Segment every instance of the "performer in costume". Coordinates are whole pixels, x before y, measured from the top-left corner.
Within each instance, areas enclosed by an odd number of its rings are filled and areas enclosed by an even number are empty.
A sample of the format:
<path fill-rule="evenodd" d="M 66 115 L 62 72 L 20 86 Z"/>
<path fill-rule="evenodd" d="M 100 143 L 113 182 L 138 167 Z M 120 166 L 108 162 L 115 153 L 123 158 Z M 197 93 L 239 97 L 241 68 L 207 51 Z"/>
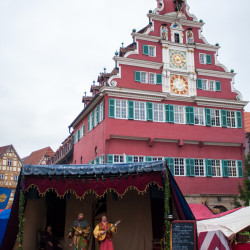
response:
<path fill-rule="evenodd" d="M 112 226 L 114 225 L 110 223 L 108 223 L 107 218 L 106 216 L 102 216 L 102 221 L 95 227 L 94 234 L 95 238 L 98 238 L 99 236 L 103 236 L 105 231 L 110 228 L 112 229 L 107 232 L 106 231 L 106 236 L 104 240 L 102 241 L 100 241 L 100 250 L 114 250 L 112 239 L 113 239 L 113 233 L 116 233 L 117 231 L 116 225 L 115 223 L 113 228 Z"/>
<path fill-rule="evenodd" d="M 58 241 L 57 241 L 52 232 L 52 228 L 49 224 L 44 232 L 42 232 L 42 237 L 41 241 L 43 245 L 44 243 L 44 249 L 47 250 L 58 250 L 62 249 L 62 247 Z"/>
<path fill-rule="evenodd" d="M 87 250 L 88 242 L 90 234 L 90 228 L 89 224 L 84 218 L 83 212 L 78 214 L 78 219 L 75 220 L 72 225 L 70 229 L 69 236 L 70 238 L 73 237 L 73 240 L 74 250 Z"/>

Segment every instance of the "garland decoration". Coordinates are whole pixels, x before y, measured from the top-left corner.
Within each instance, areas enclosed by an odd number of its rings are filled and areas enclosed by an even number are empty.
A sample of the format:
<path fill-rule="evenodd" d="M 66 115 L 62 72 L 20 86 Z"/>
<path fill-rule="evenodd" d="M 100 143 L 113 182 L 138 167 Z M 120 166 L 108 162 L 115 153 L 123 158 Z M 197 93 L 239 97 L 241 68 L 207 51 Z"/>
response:
<path fill-rule="evenodd" d="M 25 177 L 21 176 L 20 190 L 19 199 L 19 232 L 17 237 L 18 239 L 18 250 L 23 250 L 23 233 L 24 219 L 24 215 L 25 197 L 24 193 L 25 187 L 24 182 L 24 178 Z"/>
<path fill-rule="evenodd" d="M 170 191 L 169 176 L 169 170 L 167 166 L 166 169 L 165 182 L 164 197 L 164 201 L 165 219 L 165 250 L 170 250 L 170 230 L 171 224 L 167 217 L 170 213 Z"/>

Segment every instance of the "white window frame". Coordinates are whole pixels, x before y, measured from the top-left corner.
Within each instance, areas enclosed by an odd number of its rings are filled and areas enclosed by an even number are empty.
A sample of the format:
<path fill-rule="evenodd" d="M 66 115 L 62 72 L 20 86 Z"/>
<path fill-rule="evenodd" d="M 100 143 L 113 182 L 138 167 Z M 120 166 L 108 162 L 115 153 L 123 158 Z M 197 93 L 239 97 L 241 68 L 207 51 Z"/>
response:
<path fill-rule="evenodd" d="M 185 174 L 185 160 L 182 158 L 174 158 L 174 175 L 177 176 L 185 176 L 186 172 Z"/>
<path fill-rule="evenodd" d="M 186 124 L 186 115 L 185 106 L 175 105 L 174 106 L 174 123 L 179 124 Z"/>
<path fill-rule="evenodd" d="M 163 157 L 152 157 L 152 161 L 162 161 L 163 159 Z"/>
<path fill-rule="evenodd" d="M 214 127 L 221 127 L 221 111 L 218 109 L 211 109 L 210 113 L 211 121 L 211 126 Z M 215 123 L 212 122 L 214 121 Z"/>
<path fill-rule="evenodd" d="M 98 126 L 97 125 L 97 108 L 95 108 L 94 111 L 94 127 Z"/>
<path fill-rule="evenodd" d="M 99 118 L 100 122 L 104 120 L 104 111 L 103 113 L 104 106 L 104 102 L 101 102 L 100 107 L 99 105 L 100 109 L 99 112 L 100 110 L 99 115 L 100 117 Z"/>
<path fill-rule="evenodd" d="M 113 162 L 116 163 L 124 163 L 125 161 L 124 157 L 125 159 L 124 155 L 114 155 L 113 158 L 114 156 Z"/>
<path fill-rule="evenodd" d="M 143 156 L 133 156 L 133 161 L 136 162 L 145 162 L 145 157 Z"/>
<path fill-rule="evenodd" d="M 141 71 L 141 83 L 148 83 L 148 73 L 143 71 Z M 143 79 L 142 75 L 145 74 L 145 81 L 143 81 Z"/>
<path fill-rule="evenodd" d="M 14 175 L 14 181 L 18 181 L 18 179 L 19 175 Z"/>
<path fill-rule="evenodd" d="M 150 71 L 149 76 L 149 84 L 156 84 L 156 74 L 155 73 L 151 73 Z M 154 79 L 153 80 L 153 81 L 150 80 Z"/>
<path fill-rule="evenodd" d="M 237 118 L 236 113 L 237 112 L 228 110 L 226 111 L 227 123 L 227 127 L 230 128 L 237 128 Z M 234 125 L 236 126 L 232 126 L 232 125 L 234 121 Z M 234 117 L 231 115 L 234 114 Z"/>
<path fill-rule="evenodd" d="M 226 161 L 228 162 L 228 176 L 231 177 L 238 177 L 237 164 L 238 163 L 234 160 L 230 160 Z"/>
<path fill-rule="evenodd" d="M 202 90 L 208 90 L 208 80 L 206 79 L 202 79 Z"/>
<path fill-rule="evenodd" d="M 194 163 L 195 176 L 198 177 L 205 177 L 206 175 L 205 170 L 205 166 L 204 159 L 194 159 L 195 165 Z M 201 174 L 202 172 L 203 174 L 203 175 Z"/>
<path fill-rule="evenodd" d="M 137 120 L 146 121 L 146 104 L 145 102 L 141 102 L 135 101 L 134 104 L 134 120 Z M 138 111 L 139 118 L 137 117 L 137 113 Z M 135 106 L 139 105 L 139 108 Z M 143 108 L 140 106 L 143 105 Z M 144 120 L 143 117 L 143 115 L 144 116 Z M 143 114 L 144 112 L 144 115 Z"/>
<path fill-rule="evenodd" d="M 205 109 L 203 108 L 194 107 L 194 124 L 200 126 L 205 126 Z M 198 123 L 195 122 L 198 121 Z"/>
<path fill-rule="evenodd" d="M 216 91 L 216 84 L 215 80 L 208 80 L 208 89 L 206 90 L 211 91 Z M 211 87 L 211 82 L 212 84 L 212 90 Z"/>
<path fill-rule="evenodd" d="M 115 101 L 115 118 L 118 119 L 127 119 L 128 115 L 128 109 L 127 100 L 117 99 Z M 125 102 L 125 106 L 126 107 L 122 106 Z M 116 105 L 119 103 L 120 103 L 120 106 Z M 119 117 L 118 114 L 118 109 L 119 111 Z M 124 113 L 125 114 L 125 118 L 124 115 Z M 125 110 L 125 113 L 124 112 Z"/>
<path fill-rule="evenodd" d="M 206 54 L 204 53 L 199 53 L 199 60 L 200 64 L 206 64 Z M 201 60 L 201 56 L 203 56 L 204 60 Z"/>
<path fill-rule="evenodd" d="M 11 167 L 13 163 L 13 159 L 9 158 L 7 160 L 7 166 Z"/>
<path fill-rule="evenodd" d="M 0 174 L 0 180 L 4 180 L 4 174 Z"/>
<path fill-rule="evenodd" d="M 212 177 L 222 177 L 222 171 L 221 160 L 211 160 L 212 168 Z"/>
<path fill-rule="evenodd" d="M 157 103 L 153 103 L 153 121 L 156 122 L 165 122 L 165 115 L 164 104 Z M 163 114 L 161 115 L 162 121 L 160 118 L 160 114 Z M 160 111 L 159 107 L 163 108 Z M 156 113 L 157 115 L 157 120 L 156 117 Z M 156 108 L 157 106 L 157 110 Z"/>
<path fill-rule="evenodd" d="M 149 56 L 152 57 L 156 57 L 156 46 L 149 45 L 148 47 L 149 49 Z M 154 53 L 151 53 L 152 52 Z"/>

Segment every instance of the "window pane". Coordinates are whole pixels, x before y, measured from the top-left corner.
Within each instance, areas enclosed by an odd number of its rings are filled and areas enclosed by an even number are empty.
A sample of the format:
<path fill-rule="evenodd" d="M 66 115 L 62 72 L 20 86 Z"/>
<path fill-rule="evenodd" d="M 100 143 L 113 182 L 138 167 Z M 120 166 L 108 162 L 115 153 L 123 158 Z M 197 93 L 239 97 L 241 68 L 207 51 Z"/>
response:
<path fill-rule="evenodd" d="M 183 106 L 176 106 L 175 104 L 174 109 L 174 111 L 175 123 L 184 124 L 185 122 L 185 107 Z"/>
<path fill-rule="evenodd" d="M 147 83 L 147 73 L 143 72 L 141 72 L 141 82 L 143 83 Z"/>

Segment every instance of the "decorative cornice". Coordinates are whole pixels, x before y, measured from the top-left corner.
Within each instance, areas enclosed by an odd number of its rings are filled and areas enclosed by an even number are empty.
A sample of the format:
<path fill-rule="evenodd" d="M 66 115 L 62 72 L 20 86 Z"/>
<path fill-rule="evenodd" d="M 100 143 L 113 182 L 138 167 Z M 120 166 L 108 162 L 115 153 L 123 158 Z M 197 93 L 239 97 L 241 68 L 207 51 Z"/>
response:
<path fill-rule="evenodd" d="M 223 142 L 204 141 L 203 144 L 203 145 L 210 146 L 214 146 L 231 147 L 242 147 L 243 144 L 241 143 Z M 127 140 L 144 141 L 148 141 L 151 139 L 148 137 L 143 137 L 131 136 L 119 135 L 115 135 L 111 134 L 109 137 L 109 139 L 120 139 Z M 180 140 L 178 139 L 159 138 L 150 138 L 155 142 L 174 143 L 178 144 Z M 200 143 L 200 141 L 183 140 L 183 143 L 189 145 L 199 145 Z"/>
<path fill-rule="evenodd" d="M 212 98 L 196 96 L 194 99 L 197 104 L 197 105 L 204 106 L 214 107 L 227 108 L 242 109 L 249 103 L 246 101 L 234 100 L 222 99 Z"/>
<path fill-rule="evenodd" d="M 132 36 L 138 38 L 136 39 L 146 40 L 144 41 L 158 42 L 162 39 L 161 38 L 160 36 L 154 36 L 143 33 L 132 32 L 131 35 Z"/>
<path fill-rule="evenodd" d="M 117 61 L 121 66 L 121 64 L 126 65 L 141 67 L 144 67 L 154 69 L 160 69 L 163 65 L 163 63 L 159 63 L 150 61 L 134 59 L 123 57 L 114 57 L 113 59 Z"/>
<path fill-rule="evenodd" d="M 195 49 L 204 50 L 217 52 L 221 47 L 219 46 L 209 44 L 205 44 L 197 43 L 195 45 Z"/>
<path fill-rule="evenodd" d="M 210 70 L 196 68 L 196 71 L 198 75 L 205 76 L 209 76 L 221 78 L 233 79 L 236 74 L 237 73 L 225 72 Z"/>
<path fill-rule="evenodd" d="M 147 16 L 153 20 L 165 22 L 169 22 L 170 23 L 176 22 L 176 15 L 160 15 L 152 13 L 148 13 Z M 178 23 L 180 23 L 182 25 L 196 27 L 201 27 L 206 23 L 202 23 L 197 21 L 193 21 L 180 18 L 182 19 L 178 19 Z"/>

